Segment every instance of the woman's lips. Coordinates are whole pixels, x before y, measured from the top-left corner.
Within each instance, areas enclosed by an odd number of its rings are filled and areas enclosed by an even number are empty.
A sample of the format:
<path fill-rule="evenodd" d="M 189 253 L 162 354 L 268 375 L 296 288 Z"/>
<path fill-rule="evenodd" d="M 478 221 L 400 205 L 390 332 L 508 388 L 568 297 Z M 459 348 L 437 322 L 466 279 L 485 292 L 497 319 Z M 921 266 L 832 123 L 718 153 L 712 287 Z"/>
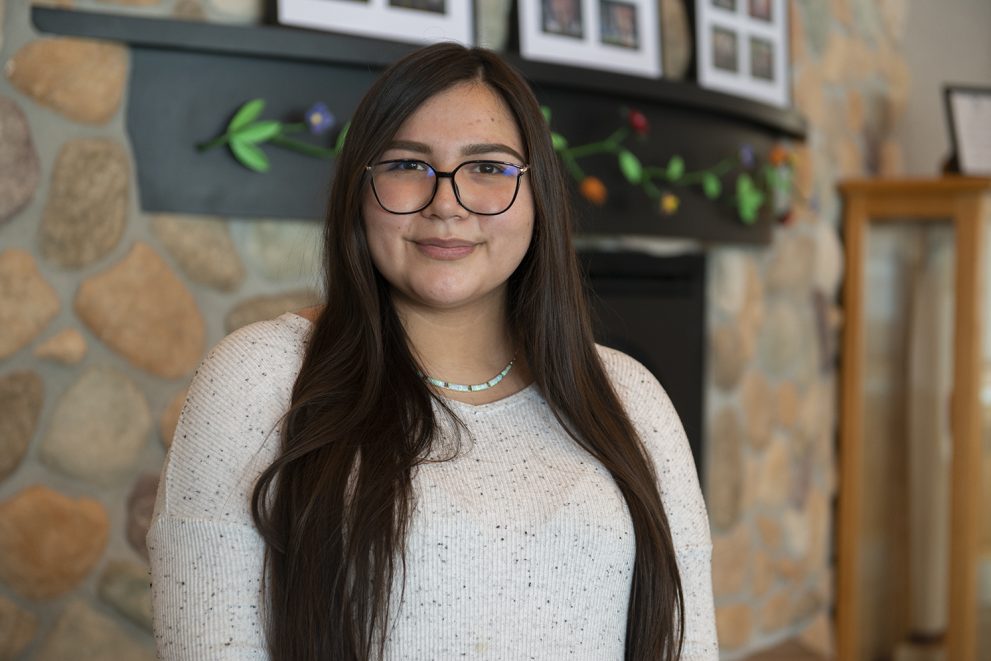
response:
<path fill-rule="evenodd" d="M 472 253 L 475 249 L 477 244 L 473 242 L 455 239 L 421 239 L 413 242 L 422 254 L 434 259 L 445 260 L 453 260 L 460 259 Z"/>

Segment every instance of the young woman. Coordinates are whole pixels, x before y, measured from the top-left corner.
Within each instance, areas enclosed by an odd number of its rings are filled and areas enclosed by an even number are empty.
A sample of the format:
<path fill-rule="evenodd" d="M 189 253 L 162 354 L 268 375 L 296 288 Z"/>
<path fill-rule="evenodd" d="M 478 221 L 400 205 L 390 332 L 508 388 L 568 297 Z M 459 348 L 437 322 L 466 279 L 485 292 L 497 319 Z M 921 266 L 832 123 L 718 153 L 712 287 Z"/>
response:
<path fill-rule="evenodd" d="M 443 43 L 419 50 L 386 70 L 358 107 L 336 168 L 325 229 L 325 305 L 241 328 L 214 347 L 195 375 L 163 472 L 148 545 L 151 555 L 156 640 L 163 659 L 248 659 L 717 659 L 707 518 L 687 440 L 676 413 L 658 382 L 635 360 L 594 343 L 570 232 L 569 193 L 536 100 L 521 76 L 491 52 Z"/>

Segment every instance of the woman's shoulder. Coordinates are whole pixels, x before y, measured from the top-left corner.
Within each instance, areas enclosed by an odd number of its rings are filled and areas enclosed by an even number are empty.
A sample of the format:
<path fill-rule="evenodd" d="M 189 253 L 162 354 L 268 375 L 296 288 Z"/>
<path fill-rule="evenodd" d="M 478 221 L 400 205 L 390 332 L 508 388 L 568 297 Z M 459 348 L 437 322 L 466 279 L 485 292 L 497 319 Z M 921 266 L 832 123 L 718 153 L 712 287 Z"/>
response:
<path fill-rule="evenodd" d="M 289 406 L 293 386 L 302 360 L 310 322 L 289 312 L 276 318 L 248 324 L 231 332 L 209 350 L 192 378 L 165 464 L 156 511 L 176 516 L 206 519 L 235 516 L 236 520 L 247 521 L 249 517 L 246 504 L 257 475 L 276 457 L 280 443 L 277 424 Z"/>
<path fill-rule="evenodd" d="M 635 427 L 642 436 L 658 436 L 667 440 L 665 444 L 684 436 L 684 432 L 681 420 L 667 393 L 653 373 L 637 360 L 621 351 L 596 344 L 601 361 L 613 388 Z"/>
<path fill-rule="evenodd" d="M 250 323 L 232 331 L 209 349 L 197 370 L 197 374 L 207 369 L 231 377 L 264 369 L 268 364 L 275 367 L 293 364 L 303 357 L 312 323 L 298 314 L 287 312 L 275 318 Z"/>
<path fill-rule="evenodd" d="M 657 379 L 642 363 L 625 353 L 616 349 L 597 344 L 596 348 L 603 366 L 617 394 L 627 407 L 639 399 L 646 398 L 655 400 L 660 396 L 667 400 L 666 394 Z"/>
<path fill-rule="evenodd" d="M 677 546 L 711 546 L 707 516 L 692 452 L 680 418 L 665 390 L 651 372 L 638 361 L 623 352 L 597 345 L 602 363 L 620 400 L 654 464 L 654 469 L 659 481 L 660 493 L 673 531 L 678 531 Z"/>
<path fill-rule="evenodd" d="M 235 329 L 222 338 L 208 353 L 208 355 L 217 355 L 253 353 L 275 350 L 279 351 L 292 349 L 303 350 L 313 323 L 311 309 L 294 312 L 287 312 L 273 318 L 252 322 Z"/>

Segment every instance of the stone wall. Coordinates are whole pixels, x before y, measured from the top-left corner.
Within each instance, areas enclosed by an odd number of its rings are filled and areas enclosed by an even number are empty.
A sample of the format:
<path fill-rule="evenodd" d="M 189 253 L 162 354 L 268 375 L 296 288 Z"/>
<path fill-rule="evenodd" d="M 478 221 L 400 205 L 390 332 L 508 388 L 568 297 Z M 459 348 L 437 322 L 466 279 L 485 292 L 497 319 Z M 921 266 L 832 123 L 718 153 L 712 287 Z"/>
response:
<path fill-rule="evenodd" d="M 0 658 L 11 658 L 24 649 L 24 658 L 153 659 L 145 539 L 161 465 L 191 374 L 207 348 L 238 326 L 311 303 L 318 284 L 318 223 L 145 214 L 139 210 L 134 167 L 124 126 L 129 51 L 118 45 L 39 35 L 30 27 L 28 2 L 7 1 L 0 54 L 5 65 L 0 85 Z M 144 3 L 121 9 L 153 14 L 212 15 L 219 19 L 237 3 Z M 115 10 L 106 4 L 77 2 L 78 8 Z"/>
<path fill-rule="evenodd" d="M 711 343 L 708 403 L 709 473 L 706 491 L 714 538 L 714 583 L 721 645 L 725 658 L 737 658 L 787 637 L 799 636 L 811 647 L 829 654 L 834 642 L 829 610 L 834 598 L 833 513 L 836 491 L 837 378 L 836 369 L 839 324 L 838 291 L 842 276 L 842 249 L 839 237 L 841 204 L 835 185 L 843 178 L 900 172 L 901 153 L 890 132 L 906 101 L 910 75 L 904 61 L 902 38 L 907 9 L 907 0 L 798 0 L 790 3 L 794 103 L 810 124 L 807 140 L 794 148 L 798 199 L 792 217 L 776 230 L 770 249 L 720 248 L 712 252 L 709 329 Z"/>
<path fill-rule="evenodd" d="M 160 466 L 192 371 L 206 349 L 238 326 L 310 303 L 318 286 L 317 223 L 145 214 L 138 209 L 134 167 L 123 122 L 129 53 L 118 45 L 38 35 L 30 25 L 27 0 L 1 0 L 3 75 L 0 92 L 0 657 L 153 659 L 144 539 Z M 835 302 L 841 271 L 835 182 L 840 177 L 898 169 L 898 148 L 886 135 L 904 99 L 908 76 L 899 52 L 906 0 L 805 0 L 793 4 L 795 99 L 810 122 L 809 140 L 795 149 L 801 200 L 790 224 L 779 228 L 769 249 L 713 249 L 710 295 L 709 478 L 705 486 L 715 541 L 714 574 L 721 642 L 728 659 L 798 633 L 819 649 L 831 645 L 831 503 L 835 490 L 835 339 L 840 317 Z M 259 16 L 261 0 L 53 0 L 62 6 L 218 21 L 251 22 Z M 504 1 L 483 0 L 482 30 L 492 44 L 504 34 Z"/>

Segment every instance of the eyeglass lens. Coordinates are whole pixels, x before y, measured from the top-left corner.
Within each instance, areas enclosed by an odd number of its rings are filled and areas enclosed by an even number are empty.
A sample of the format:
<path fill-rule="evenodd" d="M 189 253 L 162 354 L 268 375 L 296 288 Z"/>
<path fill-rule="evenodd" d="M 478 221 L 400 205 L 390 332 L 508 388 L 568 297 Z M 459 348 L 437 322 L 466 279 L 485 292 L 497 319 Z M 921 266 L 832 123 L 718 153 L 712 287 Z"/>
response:
<path fill-rule="evenodd" d="M 472 213 L 483 215 L 494 215 L 504 212 L 514 203 L 518 190 L 520 177 L 525 169 L 512 164 L 495 161 L 470 161 L 461 164 L 450 174 L 458 200 L 462 206 Z M 427 207 L 433 199 L 441 179 L 449 173 L 437 173 L 432 166 L 422 161 L 405 159 L 379 162 L 370 168 L 374 192 L 381 206 L 389 212 L 399 214 L 414 213 Z"/>

